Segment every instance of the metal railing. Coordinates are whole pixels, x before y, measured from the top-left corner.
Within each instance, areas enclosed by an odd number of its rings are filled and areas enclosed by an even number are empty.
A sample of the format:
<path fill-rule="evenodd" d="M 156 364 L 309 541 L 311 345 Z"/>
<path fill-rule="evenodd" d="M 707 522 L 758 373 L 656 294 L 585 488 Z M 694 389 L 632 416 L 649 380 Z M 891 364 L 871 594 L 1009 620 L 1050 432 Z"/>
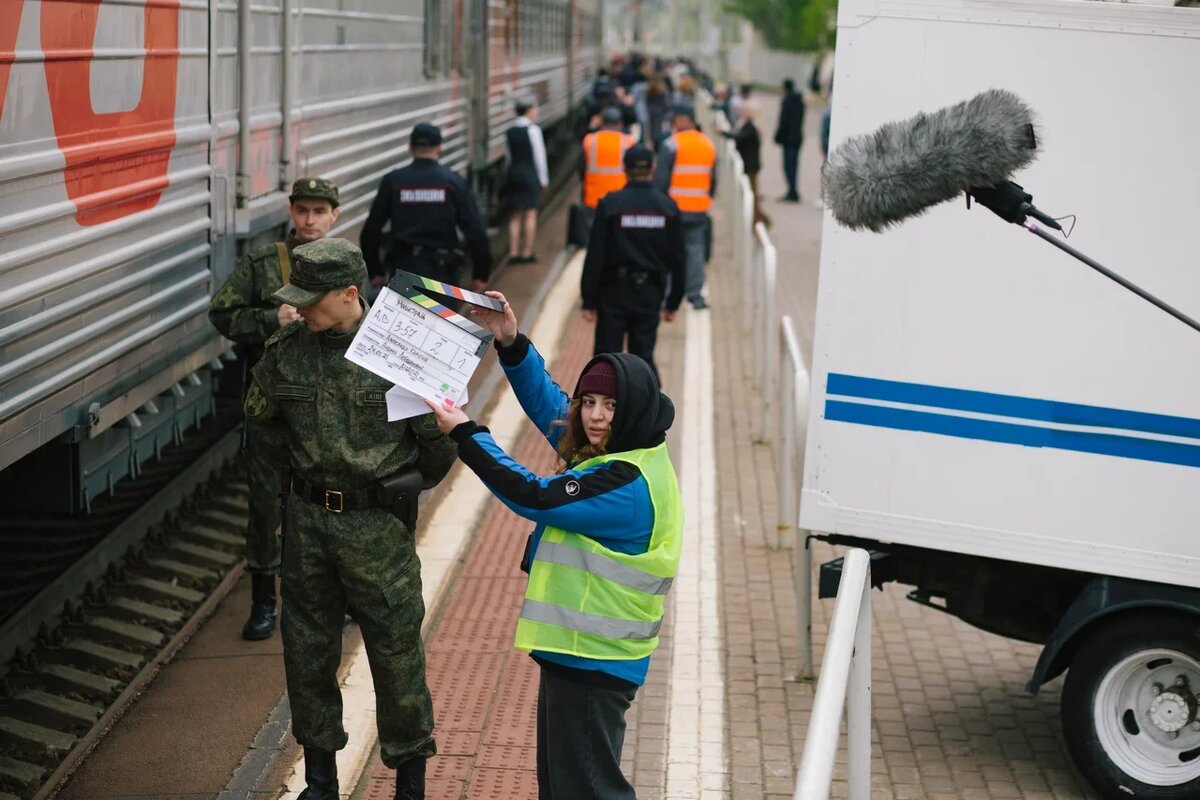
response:
<path fill-rule="evenodd" d="M 843 569 L 809 724 L 794 794 L 794 800 L 826 800 L 830 794 L 839 739 L 843 707 L 846 715 L 848 800 L 868 800 L 870 795 L 871 697 L 871 631 L 872 627 L 870 557 L 865 549 L 848 550 L 843 562 Z"/>
<path fill-rule="evenodd" d="M 752 381 L 763 395 L 757 439 L 775 448 L 778 511 L 776 547 L 784 547 L 788 536 L 794 539 L 798 648 L 797 680 L 814 679 L 812 636 L 812 552 L 807 532 L 799 527 L 800 487 L 803 481 L 810 377 L 793 318 L 780 314 L 777 299 L 777 252 L 765 227 L 754 220 L 754 195 L 733 142 L 718 135 L 728 127 L 725 119 L 713 113 L 710 102 L 699 102 L 696 111 L 702 128 L 717 133 L 718 165 L 716 204 L 720 221 L 719 236 L 730 242 L 741 295 L 741 327 L 753 341 Z M 807 736 L 795 797 L 810 800 L 828 797 L 838 738 L 843 700 L 847 703 L 849 750 L 850 800 L 869 797 L 870 768 L 870 598 L 869 558 L 864 550 L 853 550 L 846 556 L 842 580 Z"/>
<path fill-rule="evenodd" d="M 811 554 L 807 534 L 798 526 L 799 490 L 803 475 L 808 406 L 809 373 L 792 318 L 779 314 L 776 282 L 777 252 L 764 225 L 754 222 L 754 194 L 733 142 L 718 135 L 729 127 L 725 118 L 714 113 L 709 102 L 700 102 L 695 110 L 701 127 L 716 134 L 714 138 L 718 151 L 717 206 L 720 223 L 719 236 L 730 242 L 742 300 L 741 323 L 743 331 L 751 336 L 753 344 L 752 380 L 763 396 L 759 427 L 755 432 L 757 442 L 770 444 L 775 450 L 779 515 L 775 545 L 782 548 L 789 536 L 795 539 L 799 655 L 796 679 L 814 678 L 811 635 L 812 605 Z"/>

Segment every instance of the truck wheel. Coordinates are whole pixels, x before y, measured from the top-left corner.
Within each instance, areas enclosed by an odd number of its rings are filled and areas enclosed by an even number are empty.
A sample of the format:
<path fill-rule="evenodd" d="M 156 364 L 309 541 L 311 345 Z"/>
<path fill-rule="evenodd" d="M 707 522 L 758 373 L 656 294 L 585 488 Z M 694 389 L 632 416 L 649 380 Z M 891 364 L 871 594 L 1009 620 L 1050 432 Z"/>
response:
<path fill-rule="evenodd" d="M 1161 612 L 1155 617 L 1139 615 L 1120 619 L 1092 634 L 1074 657 L 1064 685 L 1061 708 L 1064 740 L 1078 767 L 1106 798 L 1152 798 L 1156 800 L 1192 800 L 1200 796 L 1200 717 L 1197 695 L 1200 691 L 1200 628 L 1193 618 Z"/>

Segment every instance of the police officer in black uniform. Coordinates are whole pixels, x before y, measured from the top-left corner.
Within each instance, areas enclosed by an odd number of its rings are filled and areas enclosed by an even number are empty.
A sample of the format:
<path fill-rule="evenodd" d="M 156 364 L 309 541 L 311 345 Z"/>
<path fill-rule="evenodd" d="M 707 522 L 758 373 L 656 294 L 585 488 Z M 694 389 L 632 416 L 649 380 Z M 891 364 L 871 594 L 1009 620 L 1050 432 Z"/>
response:
<path fill-rule="evenodd" d="M 627 178 L 626 188 L 605 195 L 596 207 L 582 278 L 583 319 L 596 322 L 594 353 L 621 352 L 627 340 L 628 352 L 643 357 L 658 374 L 652 357 L 660 318 L 672 322 L 684 296 L 686 263 L 681 215 L 675 201 L 651 184 L 655 161 L 653 151 L 638 143 L 626 151 L 623 161 Z"/>
<path fill-rule="evenodd" d="M 372 284 L 383 286 L 395 270 L 403 270 L 456 285 L 463 260 L 463 248 L 459 236 L 460 231 L 472 264 L 472 289 L 484 289 L 493 264 L 486 229 L 471 191 L 463 177 L 438 163 L 442 150 L 442 136 L 439 128 L 427 121 L 414 126 L 410 138 L 411 163 L 384 176 L 362 231 L 360 241 Z M 390 225 L 386 259 L 381 258 L 385 223 Z"/>

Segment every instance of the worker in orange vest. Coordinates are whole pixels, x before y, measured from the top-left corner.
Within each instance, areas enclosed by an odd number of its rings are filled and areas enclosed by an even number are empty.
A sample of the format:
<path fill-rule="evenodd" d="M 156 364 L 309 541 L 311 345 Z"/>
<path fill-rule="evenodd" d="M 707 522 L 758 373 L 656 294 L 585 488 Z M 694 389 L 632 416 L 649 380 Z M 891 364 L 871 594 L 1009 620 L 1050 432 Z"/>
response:
<path fill-rule="evenodd" d="M 663 144 L 659 154 L 654 183 L 674 200 L 682 214 L 687 265 L 686 297 L 696 310 L 707 308 L 708 304 L 702 293 L 710 227 L 709 213 L 716 185 L 716 147 L 711 139 L 697 129 L 692 105 L 679 104 L 672 109 L 672 134 Z"/>
<path fill-rule="evenodd" d="M 598 203 L 606 194 L 624 188 L 626 181 L 623 159 L 625 153 L 634 143 L 633 137 L 621 131 L 622 118 L 620 109 L 611 105 L 602 112 L 600 128 L 586 135 L 583 141 L 584 156 L 583 161 L 583 203 L 590 213 L 594 213 Z"/>

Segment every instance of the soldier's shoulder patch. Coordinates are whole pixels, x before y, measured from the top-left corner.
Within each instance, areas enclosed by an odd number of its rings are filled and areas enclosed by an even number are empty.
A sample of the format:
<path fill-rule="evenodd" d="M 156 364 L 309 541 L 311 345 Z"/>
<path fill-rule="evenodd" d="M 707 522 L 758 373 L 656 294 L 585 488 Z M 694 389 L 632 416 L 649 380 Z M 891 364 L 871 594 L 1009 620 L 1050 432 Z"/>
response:
<path fill-rule="evenodd" d="M 252 382 L 244 403 L 244 411 L 248 417 L 257 417 L 262 415 L 268 408 L 268 401 L 266 395 L 257 382 Z"/>
<path fill-rule="evenodd" d="M 231 282 L 227 282 L 217 293 L 212 299 L 211 304 L 212 309 L 221 310 L 240 304 L 244 302 L 237 288 Z"/>
<path fill-rule="evenodd" d="M 265 347 L 271 347 L 276 345 L 299 332 L 305 328 L 305 324 L 303 320 L 297 320 L 277 330 L 266 340 Z"/>

